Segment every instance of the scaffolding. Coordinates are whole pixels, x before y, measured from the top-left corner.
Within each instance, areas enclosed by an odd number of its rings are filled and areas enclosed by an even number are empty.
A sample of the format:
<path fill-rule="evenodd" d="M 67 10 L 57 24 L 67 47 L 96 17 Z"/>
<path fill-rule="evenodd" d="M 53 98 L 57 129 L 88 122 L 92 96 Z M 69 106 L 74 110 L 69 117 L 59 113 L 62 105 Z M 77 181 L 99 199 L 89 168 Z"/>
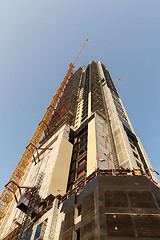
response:
<path fill-rule="evenodd" d="M 68 80 L 71 74 L 75 64 L 78 58 L 86 44 L 88 40 L 88 38 L 85 43 L 76 58 L 73 64 L 70 64 L 69 70 L 68 71 L 66 75 L 49 106 L 42 120 L 39 124 L 32 138 L 20 160 L 9 181 L 10 183 L 5 188 L 1 195 L 0 200 L 0 227 L 4 219 L 12 201 L 17 190 L 17 186 L 13 184 L 12 180 L 13 181 L 19 186 L 21 182 L 29 164 L 30 163 L 34 153 L 37 148 L 40 141 L 49 122 L 53 112 L 54 111 L 61 96 Z"/>
<path fill-rule="evenodd" d="M 45 130 L 45 135 L 43 139 L 41 140 L 40 144 L 44 144 L 49 138 L 50 136 L 54 134 L 54 132 L 58 130 L 64 123 L 68 123 L 70 126 L 74 125 L 76 116 L 77 101 L 78 93 L 80 78 L 82 73 L 82 69 L 80 67 L 71 77 L 64 90 L 56 109 L 55 109 L 54 113 L 51 118 Z"/>

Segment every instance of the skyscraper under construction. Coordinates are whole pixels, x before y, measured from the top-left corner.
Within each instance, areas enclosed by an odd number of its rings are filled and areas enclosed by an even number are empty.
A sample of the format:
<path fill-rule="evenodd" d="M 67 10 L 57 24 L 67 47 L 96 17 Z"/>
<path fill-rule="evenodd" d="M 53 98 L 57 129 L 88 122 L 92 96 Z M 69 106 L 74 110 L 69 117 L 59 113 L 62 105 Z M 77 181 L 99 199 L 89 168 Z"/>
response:
<path fill-rule="evenodd" d="M 30 162 L 16 193 L 15 200 L 12 201 L 1 225 L 1 239 L 28 239 L 61 240 L 126 239 L 132 239 L 136 238 L 141 239 L 160 239 L 160 193 L 158 181 L 154 171 L 139 138 L 135 133 L 121 100 L 112 80 L 108 70 L 102 62 L 92 62 L 86 67 L 79 68 L 71 77 L 66 85 L 62 95 L 53 114 L 45 128 L 45 133 L 36 152 L 33 156 Z"/>

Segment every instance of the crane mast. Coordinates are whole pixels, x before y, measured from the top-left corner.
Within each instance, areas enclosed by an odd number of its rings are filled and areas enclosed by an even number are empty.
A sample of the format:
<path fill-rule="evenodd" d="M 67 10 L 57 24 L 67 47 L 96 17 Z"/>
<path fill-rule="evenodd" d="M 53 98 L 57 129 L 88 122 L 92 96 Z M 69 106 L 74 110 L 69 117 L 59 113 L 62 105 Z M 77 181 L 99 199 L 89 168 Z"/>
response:
<path fill-rule="evenodd" d="M 0 227 L 5 217 L 11 203 L 17 190 L 17 186 L 12 182 L 15 182 L 19 186 L 21 182 L 34 153 L 37 148 L 40 141 L 42 137 L 50 119 L 62 94 L 63 91 L 75 66 L 75 64 L 78 58 L 85 46 L 88 40 L 89 39 L 87 39 L 76 58 L 73 64 L 70 64 L 70 66 L 67 73 L 62 82 L 60 86 L 52 100 L 47 110 L 37 128 L 33 136 L 25 150 L 18 164 L 9 180 L 10 183 L 6 186 L 2 193 L 0 197 Z"/>

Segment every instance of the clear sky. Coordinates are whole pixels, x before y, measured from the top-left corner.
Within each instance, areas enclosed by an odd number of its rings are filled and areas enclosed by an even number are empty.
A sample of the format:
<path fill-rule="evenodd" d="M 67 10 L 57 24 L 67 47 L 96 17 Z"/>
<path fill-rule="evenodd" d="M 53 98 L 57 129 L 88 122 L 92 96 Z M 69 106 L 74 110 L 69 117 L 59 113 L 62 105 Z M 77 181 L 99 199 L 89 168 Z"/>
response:
<path fill-rule="evenodd" d="M 107 66 L 113 79 L 121 78 L 115 84 L 129 116 L 136 133 L 140 138 L 152 164 L 154 169 L 160 172 L 159 141 L 160 137 L 160 93 L 159 95 L 160 84 L 160 0 L 83 0 L 79 1 L 73 0 L 26 0 L 0 0 L 0 117 L 0 142 L 1 150 L 0 159 L 1 163 L 0 168 L 0 193 L 9 179 L 44 114 L 67 71 L 70 63 L 73 61 L 87 38 L 90 40 L 80 57 L 76 65 L 76 69 L 93 61 L 100 60 Z"/>

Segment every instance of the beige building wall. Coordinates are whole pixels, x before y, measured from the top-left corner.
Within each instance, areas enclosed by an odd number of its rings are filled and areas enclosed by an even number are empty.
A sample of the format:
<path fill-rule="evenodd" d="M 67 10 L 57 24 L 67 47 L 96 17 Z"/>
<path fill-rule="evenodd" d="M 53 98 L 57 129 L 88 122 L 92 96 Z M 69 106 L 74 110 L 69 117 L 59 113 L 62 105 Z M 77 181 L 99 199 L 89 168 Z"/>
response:
<path fill-rule="evenodd" d="M 37 184 L 38 176 L 43 173 L 44 176 L 39 193 L 42 198 L 46 198 L 50 193 L 57 195 L 57 189 L 61 190 L 63 195 L 65 192 L 67 183 L 71 157 L 72 151 L 72 145 L 69 141 L 69 137 L 70 127 L 65 124 L 41 147 L 46 148 L 50 148 L 53 150 L 47 150 L 43 151 L 39 150 L 40 160 L 36 159 L 37 163 L 36 166 L 33 160 L 31 161 L 23 179 L 20 185 L 23 186 L 29 186 L 31 187 Z M 16 207 L 17 204 L 14 198 L 7 213 L 3 223 L 1 227 L 1 233 L 3 230 L 3 234 L 1 237 L 5 235 L 5 233 L 9 231 L 10 228 L 15 226 L 15 221 L 19 221 L 24 216 L 23 212 Z M 17 190 L 17 196 L 19 199 L 19 194 Z M 34 158 L 37 158 L 36 153 Z"/>
<path fill-rule="evenodd" d="M 51 194 L 54 195 L 58 195 L 56 190 L 60 190 L 60 194 L 64 195 L 66 192 L 67 185 L 69 172 L 71 159 L 73 146 L 69 141 L 64 138 L 62 138 L 59 148 L 57 156 L 54 167 L 52 171 L 52 175 L 48 190 L 47 195 Z"/>
<path fill-rule="evenodd" d="M 112 130 L 113 132 L 116 149 L 117 154 L 118 158 L 119 164 L 125 168 L 135 169 L 138 168 L 137 161 L 138 161 L 142 164 L 142 168 L 144 171 L 144 167 L 140 157 L 137 160 L 133 153 L 133 149 L 131 148 L 130 143 L 128 139 L 128 137 L 123 127 L 123 125 L 118 116 L 118 115 L 113 99 L 111 92 L 106 83 L 103 83 L 103 90 L 105 97 L 106 104 L 108 109 L 109 116 L 111 121 Z M 147 155 L 139 138 L 136 136 L 138 141 L 138 144 L 142 153 L 149 170 L 151 175 L 156 183 L 158 180 L 156 176 L 156 174 L 151 171 L 152 167 Z M 134 134 L 136 135 L 135 133 L 131 123 L 120 98 L 119 99 L 131 129 Z M 98 68 L 100 76 L 100 79 L 105 79 L 101 65 L 101 62 L 98 62 Z M 139 155 L 137 151 L 136 153 L 138 157 Z"/>
<path fill-rule="evenodd" d="M 131 168 L 129 169 L 136 168 L 137 168 L 137 165 L 134 157 L 130 147 L 128 139 L 118 115 L 113 99 L 111 92 L 106 83 L 103 83 L 103 86 L 102 86 L 105 98 L 105 102 L 106 104 L 109 116 L 115 144 L 119 165 L 125 168 Z M 101 64 L 99 61 L 98 66 L 101 79 L 105 78 L 105 77 L 102 70 Z"/>
<path fill-rule="evenodd" d="M 89 176 L 97 167 L 97 162 L 96 157 L 97 157 L 96 140 L 96 133 L 95 122 L 95 118 L 93 118 L 88 124 L 88 136 L 87 153 L 87 176 Z"/>

